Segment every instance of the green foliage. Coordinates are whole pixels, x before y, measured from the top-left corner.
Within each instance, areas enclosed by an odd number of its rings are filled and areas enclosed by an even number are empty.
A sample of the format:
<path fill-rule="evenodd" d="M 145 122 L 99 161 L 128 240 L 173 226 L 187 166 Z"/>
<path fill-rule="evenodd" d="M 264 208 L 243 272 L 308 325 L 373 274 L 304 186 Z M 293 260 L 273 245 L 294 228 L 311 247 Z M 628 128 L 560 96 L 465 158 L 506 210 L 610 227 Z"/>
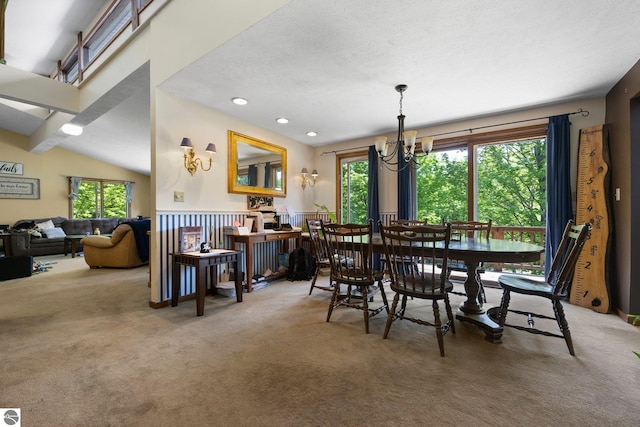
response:
<path fill-rule="evenodd" d="M 532 140 L 503 144 L 483 146 L 478 151 L 478 217 L 482 219 L 492 219 L 494 223 L 500 225 L 531 226 L 540 226 L 545 224 L 546 211 L 546 149 L 544 140 Z"/>
<path fill-rule="evenodd" d="M 314 205 L 325 212 L 329 217 L 332 222 L 337 222 L 337 218 L 335 214 L 329 210 L 327 206 L 325 205 L 321 205 L 314 203 Z"/>
<path fill-rule="evenodd" d="M 459 150 L 453 153 L 434 154 L 418 158 L 420 165 L 416 171 L 417 193 L 417 219 L 426 220 L 430 223 L 440 223 L 442 219 L 467 220 L 467 163 L 466 150 Z"/>
<path fill-rule="evenodd" d="M 126 190 L 123 184 L 113 183 L 104 183 L 104 185 L 97 181 L 83 181 L 80 185 L 77 199 L 73 202 L 74 218 L 122 217 L 126 217 L 127 213 Z"/>
<path fill-rule="evenodd" d="M 357 223 L 362 224 L 368 222 L 368 211 L 367 207 L 368 191 L 368 160 L 359 160 L 342 164 L 342 215 L 341 222 L 346 223 Z"/>

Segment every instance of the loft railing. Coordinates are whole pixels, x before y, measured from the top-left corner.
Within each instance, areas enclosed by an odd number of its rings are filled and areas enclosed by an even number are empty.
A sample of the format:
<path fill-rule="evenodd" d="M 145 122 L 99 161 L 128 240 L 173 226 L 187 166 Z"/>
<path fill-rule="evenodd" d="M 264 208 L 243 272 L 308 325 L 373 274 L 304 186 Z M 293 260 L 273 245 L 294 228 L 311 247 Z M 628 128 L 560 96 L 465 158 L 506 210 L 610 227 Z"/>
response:
<path fill-rule="evenodd" d="M 131 26 L 131 32 L 135 31 L 141 24 L 140 17 L 141 12 L 155 0 L 114 0 L 101 17 L 84 38 L 82 32 L 78 33 L 77 42 L 66 57 L 58 62 L 58 70 L 51 78 L 70 84 L 76 84 L 82 82 L 84 72 L 93 64 L 127 27 Z"/>

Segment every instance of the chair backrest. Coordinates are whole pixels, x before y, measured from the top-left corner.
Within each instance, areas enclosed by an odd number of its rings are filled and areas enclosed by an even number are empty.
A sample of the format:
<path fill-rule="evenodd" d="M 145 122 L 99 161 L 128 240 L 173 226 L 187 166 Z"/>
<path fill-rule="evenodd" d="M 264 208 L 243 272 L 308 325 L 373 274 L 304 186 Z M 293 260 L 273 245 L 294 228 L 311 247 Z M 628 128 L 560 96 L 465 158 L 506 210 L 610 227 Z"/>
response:
<path fill-rule="evenodd" d="M 569 220 L 565 228 L 562 239 L 554 256 L 551 268 L 547 275 L 547 283 L 554 285 L 554 293 L 560 295 L 566 295 L 568 288 L 572 281 L 575 268 L 578 259 L 585 242 L 589 238 L 591 229 L 591 224 L 587 222 L 583 224 L 575 225 L 573 220 Z"/>
<path fill-rule="evenodd" d="M 306 220 L 308 228 L 313 251 L 314 256 L 317 262 L 320 261 L 328 261 L 328 252 L 326 244 L 323 237 L 322 230 L 322 219 L 308 219 Z"/>
<path fill-rule="evenodd" d="M 487 222 L 475 221 L 450 221 L 452 233 L 452 240 L 460 240 L 461 237 L 480 237 L 489 239 L 491 235 L 492 221 L 490 218 Z M 446 222 L 443 218 L 443 226 Z"/>
<path fill-rule="evenodd" d="M 403 225 L 408 226 L 421 225 L 425 225 L 427 224 L 426 220 L 420 220 L 400 219 L 393 219 L 389 220 L 389 225 Z"/>
<path fill-rule="evenodd" d="M 449 245 L 451 234 L 451 225 L 417 225 L 413 226 L 393 225 L 385 226 L 379 223 L 384 250 L 386 257 L 395 261 L 389 264 L 392 282 L 392 288 L 400 287 L 409 292 L 422 293 L 445 293 Z"/>
<path fill-rule="evenodd" d="M 369 220 L 368 224 L 357 224 L 321 223 L 322 232 L 328 252 L 331 268 L 331 279 L 342 283 L 358 285 L 366 282 L 374 283 L 373 258 L 373 221 Z"/>

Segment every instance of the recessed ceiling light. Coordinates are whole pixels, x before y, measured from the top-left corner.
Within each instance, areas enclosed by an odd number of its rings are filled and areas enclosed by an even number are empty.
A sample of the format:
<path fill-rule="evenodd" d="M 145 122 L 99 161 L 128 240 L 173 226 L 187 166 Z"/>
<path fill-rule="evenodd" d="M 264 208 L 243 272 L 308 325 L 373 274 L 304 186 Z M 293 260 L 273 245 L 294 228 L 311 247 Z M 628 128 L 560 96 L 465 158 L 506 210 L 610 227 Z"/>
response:
<path fill-rule="evenodd" d="M 68 123 L 61 127 L 62 132 L 66 134 L 74 136 L 78 136 L 82 134 L 84 129 L 80 126 Z"/>
<path fill-rule="evenodd" d="M 249 102 L 245 99 L 240 97 L 234 97 L 233 99 L 232 97 L 232 102 L 238 105 L 245 105 Z"/>
<path fill-rule="evenodd" d="M 306 133 L 307 136 L 314 137 L 318 135 L 318 133 L 314 131 L 310 131 Z"/>
<path fill-rule="evenodd" d="M 281 124 L 285 124 L 289 122 L 289 120 L 283 117 L 281 117 L 276 119 L 276 122 Z"/>

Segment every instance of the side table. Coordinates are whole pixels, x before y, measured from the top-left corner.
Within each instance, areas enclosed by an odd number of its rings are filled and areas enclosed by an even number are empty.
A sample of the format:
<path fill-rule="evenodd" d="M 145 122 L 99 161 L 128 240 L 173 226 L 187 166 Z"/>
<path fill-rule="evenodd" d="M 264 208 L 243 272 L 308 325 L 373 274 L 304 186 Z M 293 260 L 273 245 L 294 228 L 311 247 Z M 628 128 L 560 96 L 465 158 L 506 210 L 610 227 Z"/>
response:
<path fill-rule="evenodd" d="M 204 313 L 204 303 L 206 291 L 206 277 L 208 271 L 211 282 L 214 287 L 217 282 L 217 277 L 214 273 L 212 267 L 222 264 L 232 264 L 234 271 L 238 272 L 238 260 L 241 253 L 239 251 L 222 249 L 212 249 L 210 253 L 191 252 L 176 254 L 171 254 L 172 260 L 172 292 L 171 307 L 177 306 L 180 295 L 180 266 L 184 265 L 196 268 L 196 294 L 197 316 L 202 316 Z M 243 294 L 241 275 L 235 274 L 235 281 L 236 297 L 238 303 L 242 302 L 242 292 Z"/>

